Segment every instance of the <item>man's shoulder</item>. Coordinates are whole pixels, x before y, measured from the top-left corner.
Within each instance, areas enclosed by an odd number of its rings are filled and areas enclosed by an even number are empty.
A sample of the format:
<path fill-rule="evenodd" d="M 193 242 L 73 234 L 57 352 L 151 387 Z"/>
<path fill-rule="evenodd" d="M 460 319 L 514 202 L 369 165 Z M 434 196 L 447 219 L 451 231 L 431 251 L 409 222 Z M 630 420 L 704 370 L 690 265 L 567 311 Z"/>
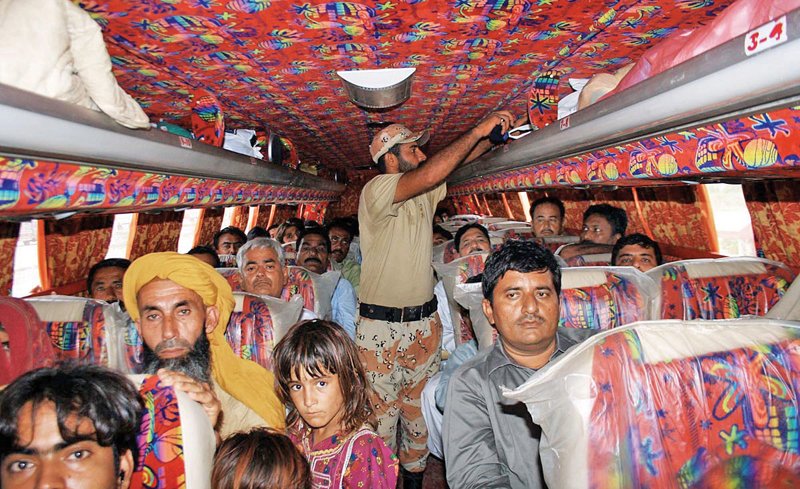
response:
<path fill-rule="evenodd" d="M 473 357 L 465 361 L 453 374 L 453 378 L 463 379 L 473 381 L 476 379 L 486 379 L 488 374 L 489 366 L 488 360 L 494 349 L 493 348 L 484 351 L 480 351 Z"/>

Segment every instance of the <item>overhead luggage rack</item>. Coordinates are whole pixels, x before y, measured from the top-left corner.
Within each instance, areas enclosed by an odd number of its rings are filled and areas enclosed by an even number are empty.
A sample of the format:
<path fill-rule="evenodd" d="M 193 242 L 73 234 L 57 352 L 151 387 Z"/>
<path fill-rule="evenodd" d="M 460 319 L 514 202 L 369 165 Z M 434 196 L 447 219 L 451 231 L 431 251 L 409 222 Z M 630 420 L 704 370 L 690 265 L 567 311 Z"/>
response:
<path fill-rule="evenodd" d="M 266 204 L 284 202 L 315 202 L 336 200 L 344 188 L 342 184 L 154 129 L 149 131 L 126 129 L 102 113 L 5 85 L 0 86 L 0 217 L 89 210 L 120 212 L 130 209 L 155 210 L 163 208 Z"/>
<path fill-rule="evenodd" d="M 451 195 L 513 190 L 535 187 L 577 186 L 591 184 L 647 185 L 656 180 L 741 176 L 743 170 L 768 168 L 775 164 L 776 173 L 796 172 L 798 162 L 791 158 L 784 160 L 783 155 L 797 154 L 800 129 L 800 110 L 791 107 L 800 104 L 800 65 L 792 61 L 800 55 L 800 9 L 785 15 L 788 40 L 749 57 L 745 53 L 745 35 L 740 36 L 520 139 L 509 142 L 454 172 L 448 180 Z M 755 161 L 734 165 L 706 165 L 704 149 L 696 130 L 704 135 L 722 131 L 721 144 L 729 143 L 723 121 L 740 120 L 743 127 L 751 132 L 751 138 L 738 138 L 742 155 L 747 144 L 755 140 L 765 141 L 767 153 L 775 152 L 778 157 L 764 163 L 760 149 L 753 147 L 748 154 L 757 153 Z M 686 164 L 686 155 L 676 161 L 676 149 L 690 152 L 694 161 Z M 770 123 L 781 116 L 785 117 L 777 133 Z M 649 159 L 654 163 L 652 171 L 641 171 Z M 615 167 L 606 172 L 604 166 L 610 163 Z M 793 137 L 779 138 L 794 131 Z"/>

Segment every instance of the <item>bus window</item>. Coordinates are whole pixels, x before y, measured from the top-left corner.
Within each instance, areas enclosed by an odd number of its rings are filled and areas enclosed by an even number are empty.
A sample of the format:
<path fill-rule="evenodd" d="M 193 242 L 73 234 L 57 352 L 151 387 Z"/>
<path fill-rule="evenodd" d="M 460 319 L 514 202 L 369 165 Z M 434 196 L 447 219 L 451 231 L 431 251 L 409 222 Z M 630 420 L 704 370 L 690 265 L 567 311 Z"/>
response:
<path fill-rule="evenodd" d="M 233 217 L 235 211 L 235 207 L 225 207 L 224 210 L 221 229 L 232 225 Z"/>
<path fill-rule="evenodd" d="M 530 202 L 528 196 L 526 192 L 518 192 L 518 196 L 520 201 L 521 206 L 523 210 L 525 219 L 527 222 L 531 222 L 532 220 L 530 213 Z"/>
<path fill-rule="evenodd" d="M 720 254 L 731 256 L 756 256 L 754 237 L 750 215 L 746 205 L 741 184 L 726 184 L 704 184 L 707 193 L 717 234 Z"/>
<path fill-rule="evenodd" d="M 131 232 L 131 224 L 134 214 L 129 213 L 127 214 L 115 214 L 110 243 L 106 254 L 106 258 L 128 258 L 128 250 Z"/>
<path fill-rule="evenodd" d="M 185 209 L 178 245 L 178 253 L 186 253 L 195 246 L 195 238 L 201 215 L 203 209 Z"/>
<path fill-rule="evenodd" d="M 37 239 L 37 221 L 34 220 L 21 223 L 14 259 L 13 283 L 12 288 L 12 296 L 17 297 L 23 297 L 28 295 L 41 287 L 39 271 Z"/>

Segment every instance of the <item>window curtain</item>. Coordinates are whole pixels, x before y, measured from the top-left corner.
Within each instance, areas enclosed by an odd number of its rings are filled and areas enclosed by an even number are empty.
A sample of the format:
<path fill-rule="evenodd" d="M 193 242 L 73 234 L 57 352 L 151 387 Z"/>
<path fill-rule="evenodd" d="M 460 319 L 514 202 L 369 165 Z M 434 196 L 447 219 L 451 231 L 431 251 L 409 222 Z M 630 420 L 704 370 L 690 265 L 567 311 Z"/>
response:
<path fill-rule="evenodd" d="M 148 253 L 167 251 L 176 251 L 183 220 L 183 213 L 174 211 L 163 211 L 157 214 L 138 214 L 135 218 L 134 230 L 130 245 L 129 259 L 133 260 Z"/>
<path fill-rule="evenodd" d="M 782 262 L 790 266 L 796 270 L 800 269 L 800 188 L 795 181 L 763 181 L 759 182 L 746 182 L 742 185 L 745 198 L 752 222 L 754 234 L 759 250 L 766 258 Z"/>
<path fill-rule="evenodd" d="M 223 208 L 210 208 L 208 209 L 203 209 L 200 218 L 200 223 L 198 227 L 196 243 L 199 245 L 206 245 L 213 246 L 213 235 L 220 230 L 223 218 L 224 210 Z"/>
<path fill-rule="evenodd" d="M 310 203 L 305 205 L 303 219 L 305 221 L 315 221 L 321 224 L 324 222 L 326 212 L 329 202 L 317 202 L 315 203 Z"/>
<path fill-rule="evenodd" d="M 233 213 L 231 221 L 231 225 L 240 229 L 246 232 L 249 216 L 249 206 L 238 206 L 234 208 Z"/>
<path fill-rule="evenodd" d="M 19 234 L 20 224 L 11 222 L 0 222 L 0 254 L 4 259 L 0 264 L 0 295 L 7 296 L 11 294 L 14 266 L 14 258 Z"/>
<path fill-rule="evenodd" d="M 39 242 L 39 248 L 45 267 L 40 267 L 43 288 L 47 289 L 69 284 L 86 278 L 91 266 L 105 258 L 110 242 L 114 219 L 112 215 L 98 215 L 80 215 L 61 220 L 48 219 L 39 222 L 44 232 L 44 240 Z"/>

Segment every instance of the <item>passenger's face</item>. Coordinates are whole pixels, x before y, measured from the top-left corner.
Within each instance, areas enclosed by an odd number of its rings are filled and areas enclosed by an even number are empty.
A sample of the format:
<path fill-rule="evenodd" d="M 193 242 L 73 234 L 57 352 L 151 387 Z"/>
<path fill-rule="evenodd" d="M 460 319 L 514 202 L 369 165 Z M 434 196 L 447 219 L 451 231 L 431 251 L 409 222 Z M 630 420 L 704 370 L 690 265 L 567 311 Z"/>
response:
<path fill-rule="evenodd" d="M 397 156 L 398 160 L 398 169 L 400 173 L 404 173 L 416 168 L 428 158 L 426 156 L 416 142 L 402 144 L 400 146 L 400 154 Z"/>
<path fill-rule="evenodd" d="M 232 255 L 237 253 L 239 249 L 245 242 L 239 237 L 233 234 L 226 233 L 220 236 L 218 243 L 217 252 L 219 254 L 230 254 Z"/>
<path fill-rule="evenodd" d="M 282 290 L 288 279 L 288 269 L 281 266 L 277 253 L 271 248 L 256 248 L 248 251 L 244 258 L 244 265 L 242 277 L 242 291 L 275 297 L 280 297 Z"/>
<path fill-rule="evenodd" d="M 615 265 L 622 266 L 632 266 L 643 272 L 645 272 L 657 266 L 657 262 L 654 250 L 652 248 L 648 248 L 635 244 L 631 244 L 622 247 L 618 253 Z"/>
<path fill-rule="evenodd" d="M 123 489 L 129 487 L 133 464 L 132 454 L 129 450 L 119 455 L 119 470 L 115 466 L 114 448 L 97 444 L 94 423 L 88 418 L 69 417 L 65 423 L 68 432 L 76 432 L 75 440 L 65 441 L 60 434 L 54 403 L 48 401 L 38 405 L 34 412 L 32 401 L 23 406 L 17 419 L 17 431 L 19 450 L 13 451 L 3 460 L 0 469 L 0 486 L 6 489 L 60 488 L 69 489 Z"/>
<path fill-rule="evenodd" d="M 549 270 L 524 273 L 508 270 L 498 281 L 493 291 L 492 301 L 484 299 L 483 310 L 490 323 L 494 324 L 502 341 L 507 354 L 520 363 L 520 358 L 545 352 L 554 344 L 559 318 L 559 299 L 554 286 L 552 274 Z"/>
<path fill-rule="evenodd" d="M 154 351 L 157 357 L 162 360 L 184 357 L 191 352 L 200 335 L 210 333 L 216 326 L 219 319 L 217 306 L 205 306 L 201 297 L 194 291 L 169 280 L 155 279 L 141 288 L 137 295 L 140 318 L 135 322 L 145 344 Z"/>
<path fill-rule="evenodd" d="M 289 226 L 285 231 L 283 237 L 283 244 L 297 241 L 298 235 L 298 228 L 294 226 Z"/>
<path fill-rule="evenodd" d="M 327 272 L 329 254 L 327 250 L 327 244 L 322 236 L 311 234 L 304 237 L 300 245 L 297 256 L 297 263 L 302 266 L 316 273 L 321 274 Z"/>
<path fill-rule="evenodd" d="M 334 261 L 340 263 L 344 260 L 348 253 L 352 238 L 348 232 L 344 230 L 336 228 L 332 228 L 329 232 L 329 238 L 331 242 L 331 252 L 330 254 Z"/>
<path fill-rule="evenodd" d="M 331 436 L 340 430 L 344 413 L 344 398 L 337 374 L 331 374 L 322 369 L 324 375 L 320 377 L 311 377 L 304 369 L 300 373 L 300 378 L 292 378 L 289 385 L 290 397 L 299 414 L 305 422 L 309 426 L 315 431 L 315 439 L 320 440 Z"/>
<path fill-rule="evenodd" d="M 563 217 L 560 212 L 559 208 L 555 205 L 550 203 L 543 203 L 535 207 L 532 219 L 532 230 L 535 237 L 555 236 L 563 234 Z"/>
<path fill-rule="evenodd" d="M 99 270 L 95 273 L 91 289 L 91 294 L 92 298 L 102 300 L 109 302 L 115 302 L 122 299 L 122 290 L 123 276 L 125 272 L 124 268 L 114 267 L 107 267 Z"/>
<path fill-rule="evenodd" d="M 447 237 L 441 234 L 437 233 L 433 233 L 432 242 L 433 245 L 436 246 L 447 242 L 448 241 Z"/>
<path fill-rule="evenodd" d="M 276 227 L 272 228 L 271 227 L 268 231 L 270 238 L 275 239 L 277 238 L 278 228 Z"/>
<path fill-rule="evenodd" d="M 491 243 L 479 229 L 475 228 L 471 228 L 462 235 L 459 245 L 459 255 L 462 257 L 475 253 L 491 252 Z"/>
<path fill-rule="evenodd" d="M 597 244 L 606 244 L 613 245 L 621 237 L 619 233 L 614 233 L 611 223 L 604 217 L 597 214 L 592 214 L 584 222 L 580 240 Z"/>

